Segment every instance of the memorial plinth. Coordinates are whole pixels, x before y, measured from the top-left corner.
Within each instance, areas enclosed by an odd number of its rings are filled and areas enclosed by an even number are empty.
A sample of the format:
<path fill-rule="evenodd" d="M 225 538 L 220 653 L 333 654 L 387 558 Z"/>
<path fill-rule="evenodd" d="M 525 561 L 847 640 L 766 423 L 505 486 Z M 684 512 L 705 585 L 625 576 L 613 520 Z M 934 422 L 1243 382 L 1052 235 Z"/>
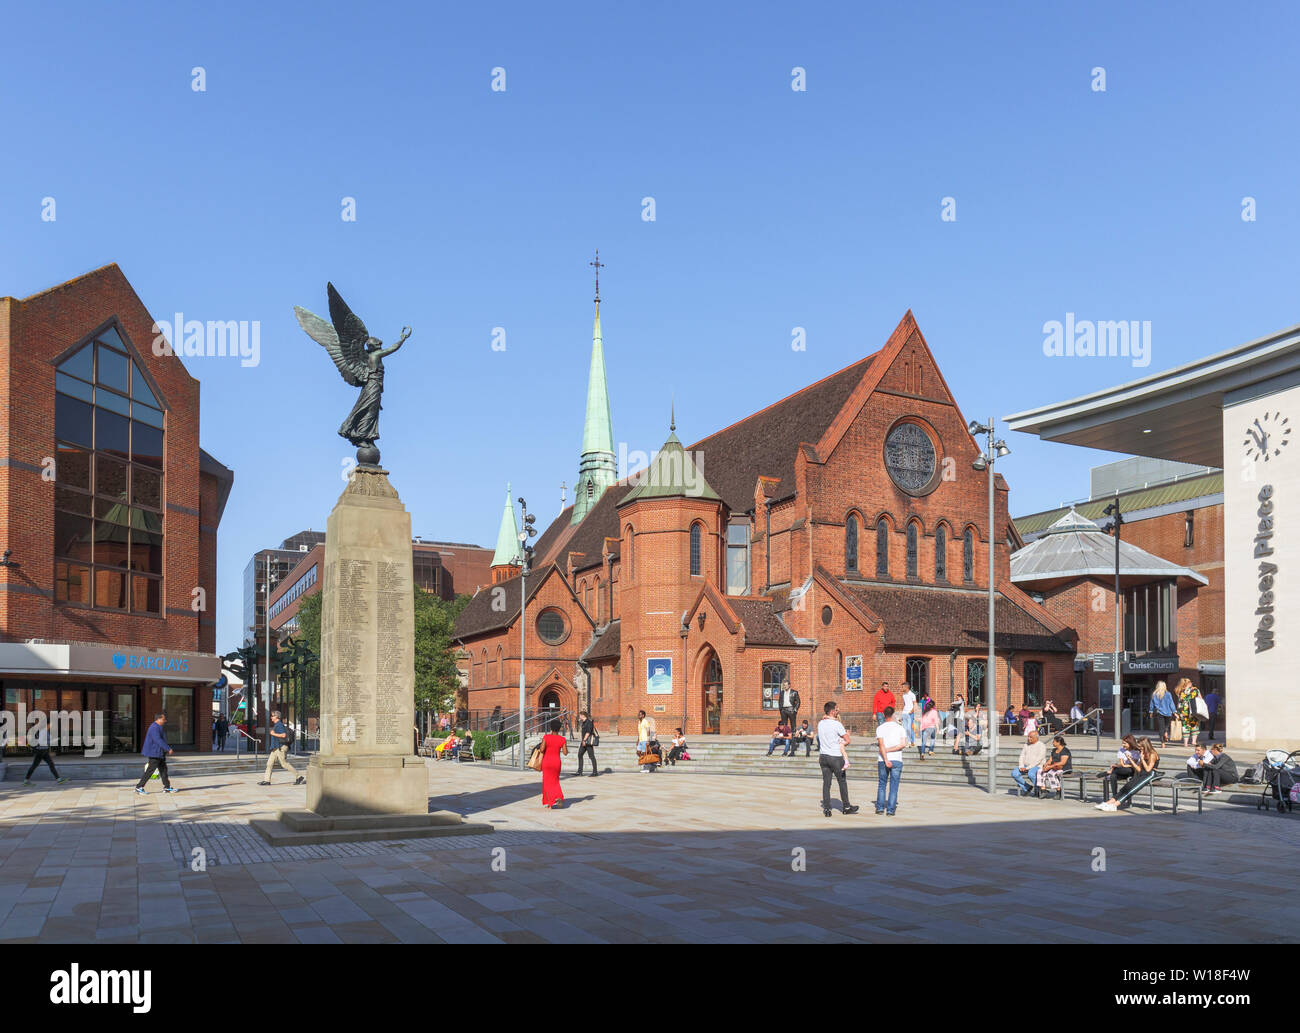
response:
<path fill-rule="evenodd" d="M 310 757 L 306 777 L 306 812 L 283 812 L 278 821 L 254 821 L 254 828 L 273 845 L 421 837 L 491 831 L 491 826 L 466 824 L 460 816 L 447 812 L 428 813 L 428 769 L 423 759 L 412 755 L 414 712 L 414 595 L 410 518 L 383 469 L 358 465 L 328 519 L 322 589 L 320 684 L 321 742 L 319 754 Z"/>
<path fill-rule="evenodd" d="M 321 653 L 321 751 L 310 759 L 307 775 L 307 808 L 324 817 L 376 814 L 427 814 L 427 770 L 422 760 L 410 754 L 414 721 L 414 625 L 411 519 L 383 470 L 358 466 L 327 520 L 322 590 Z"/>

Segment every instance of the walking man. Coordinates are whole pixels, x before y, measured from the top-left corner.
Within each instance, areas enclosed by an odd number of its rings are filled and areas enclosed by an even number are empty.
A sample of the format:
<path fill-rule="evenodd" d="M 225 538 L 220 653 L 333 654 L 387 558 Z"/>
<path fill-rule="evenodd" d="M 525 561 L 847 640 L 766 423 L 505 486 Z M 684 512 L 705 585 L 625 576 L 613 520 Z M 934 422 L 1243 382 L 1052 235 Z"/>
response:
<path fill-rule="evenodd" d="M 264 786 L 270 785 L 273 767 L 277 762 L 291 774 L 297 775 L 296 770 L 287 759 L 289 741 L 289 735 L 278 711 L 272 711 L 270 732 L 271 744 L 264 779 L 257 784 Z M 298 785 L 305 783 L 305 777 L 298 775 L 293 784 Z"/>
<path fill-rule="evenodd" d="M 894 719 L 895 710 L 887 706 L 882 715 L 884 719 L 877 729 L 878 761 L 878 789 L 876 803 L 876 814 L 884 813 L 892 817 L 896 812 L 899 785 L 901 780 L 903 751 L 907 738 L 904 730 Z"/>
<path fill-rule="evenodd" d="M 844 766 L 844 749 L 850 742 L 849 734 L 839 720 L 839 708 L 831 700 L 824 705 L 824 717 L 818 724 L 819 760 L 823 781 L 822 803 L 824 816 L 831 817 L 830 788 L 832 777 L 836 778 L 844 814 L 853 814 L 859 812 L 859 807 L 850 805 Z"/>
<path fill-rule="evenodd" d="M 148 729 L 142 751 L 148 762 L 144 773 L 135 787 L 135 792 L 140 795 L 146 795 L 145 786 L 155 771 L 160 775 L 166 793 L 174 793 L 179 791 L 171 786 L 167 769 L 166 757 L 173 752 L 166 740 L 163 729 L 166 719 L 165 714 L 160 712 L 155 715 L 154 721 Z"/>
<path fill-rule="evenodd" d="M 226 748 L 226 743 L 229 730 L 229 722 L 225 715 L 223 714 L 218 716 L 216 727 L 217 749 L 224 752 Z"/>
<path fill-rule="evenodd" d="M 903 696 L 901 720 L 900 722 L 907 736 L 907 742 L 909 746 L 915 745 L 915 726 L 917 697 L 909 683 Z"/>
<path fill-rule="evenodd" d="M 66 783 L 68 779 L 59 775 L 50 754 L 51 742 L 48 728 L 42 724 L 27 738 L 33 750 L 33 758 L 24 780 L 24 785 L 32 785 L 31 778 L 36 769 L 42 762 L 46 763 L 57 783 Z"/>
<path fill-rule="evenodd" d="M 578 755 L 578 767 L 577 772 L 578 776 L 583 776 L 584 755 L 589 755 L 592 769 L 590 777 L 596 777 L 599 773 L 594 752 L 595 736 L 594 722 L 587 711 L 581 711 L 579 715 L 581 719 L 580 728 L 580 747 Z"/>

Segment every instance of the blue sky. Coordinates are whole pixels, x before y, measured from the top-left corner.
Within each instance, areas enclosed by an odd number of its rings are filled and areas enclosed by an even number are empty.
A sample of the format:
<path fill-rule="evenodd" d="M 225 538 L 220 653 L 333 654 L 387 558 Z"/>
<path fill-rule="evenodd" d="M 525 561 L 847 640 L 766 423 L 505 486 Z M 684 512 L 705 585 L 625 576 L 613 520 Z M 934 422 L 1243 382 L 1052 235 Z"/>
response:
<path fill-rule="evenodd" d="M 1294 10 L 1282 5 L 1054 4 L 686 4 L 268 5 L 28 5 L 7 14 L 0 82 L 9 153 L 0 171 L 0 294 L 24 296 L 116 260 L 155 317 L 261 321 L 260 365 L 213 357 L 186 360 L 203 385 L 202 445 L 237 472 L 219 540 L 219 649 L 241 639 L 242 571 L 251 553 L 303 528 L 323 528 L 351 448 L 334 433 L 356 397 L 292 319 L 295 303 L 325 314 L 325 280 L 332 280 L 376 335 L 391 342 L 405 323 L 416 332 L 388 367 L 380 448 L 420 536 L 493 544 L 506 480 L 548 523 L 576 472 L 590 344 L 592 249 L 602 251 L 602 316 L 616 440 L 647 452 L 662 443 L 674 395 L 681 438 L 692 441 L 876 350 L 911 307 L 967 418 L 1003 415 L 1140 376 L 1127 359 L 1046 358 L 1042 325 L 1052 319 L 1151 320 L 1151 373 L 1299 322 L 1294 261 L 1298 213 Z M 1017 514 L 1087 495 L 1087 468 L 1112 457 L 1013 434 L 1003 466 Z M 940 220 L 942 198 L 955 198 L 957 221 Z M 57 221 L 41 221 L 42 198 L 55 198 Z M 793 67 L 806 68 L 806 92 L 791 90 Z M 807 351 L 791 349 L 792 328 L 806 328 Z M 1257 221 L 1242 221 L 1242 198 L 1255 197 Z M 342 221 L 342 198 L 356 198 L 356 222 Z M 193 67 L 205 69 L 206 92 L 191 89 Z M 1096 66 L 1105 68 L 1106 92 L 1090 88 Z M 505 92 L 492 91 L 493 68 L 505 68 Z M 493 328 L 505 328 L 506 351 L 492 350 Z M 655 198 L 655 221 L 641 219 L 645 196 Z"/>

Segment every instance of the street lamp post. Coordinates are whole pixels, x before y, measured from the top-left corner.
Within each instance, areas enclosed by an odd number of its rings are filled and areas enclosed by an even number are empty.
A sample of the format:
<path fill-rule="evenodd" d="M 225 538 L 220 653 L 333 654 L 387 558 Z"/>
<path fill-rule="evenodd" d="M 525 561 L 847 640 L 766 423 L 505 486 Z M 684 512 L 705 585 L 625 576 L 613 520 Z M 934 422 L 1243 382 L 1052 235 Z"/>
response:
<path fill-rule="evenodd" d="M 990 795 L 996 793 L 996 764 L 998 749 L 998 707 L 996 689 L 995 630 L 995 546 L 996 542 L 994 502 L 994 467 L 996 460 L 1011 453 L 1003 440 L 995 440 L 994 421 L 990 416 L 987 425 L 972 421 L 968 427 L 972 435 L 986 434 L 988 447 L 971 463 L 975 471 L 988 471 L 988 544 L 987 631 L 988 652 L 985 678 L 989 729 L 987 788 Z M 1008 703 L 1010 701 L 1008 676 Z"/>
<path fill-rule="evenodd" d="M 1120 585 L 1120 543 L 1123 520 L 1118 491 L 1114 501 L 1104 509 L 1103 514 L 1113 518 L 1114 549 L 1115 562 L 1114 585 L 1115 628 L 1114 635 L 1114 667 L 1112 687 L 1112 703 L 1115 739 L 1119 740 L 1122 734 L 1121 721 L 1122 689 L 1122 599 Z"/>
<path fill-rule="evenodd" d="M 526 677 L 525 672 L 526 630 L 526 578 L 530 568 L 533 551 L 527 540 L 537 534 L 534 526 L 535 516 L 527 512 L 526 503 L 523 497 L 518 497 L 522 516 L 522 529 L 519 533 L 520 553 L 520 582 L 521 599 L 520 622 L 520 667 L 518 701 L 519 713 L 518 717 L 520 766 L 521 771 L 526 767 L 525 746 L 524 742 L 525 732 Z"/>

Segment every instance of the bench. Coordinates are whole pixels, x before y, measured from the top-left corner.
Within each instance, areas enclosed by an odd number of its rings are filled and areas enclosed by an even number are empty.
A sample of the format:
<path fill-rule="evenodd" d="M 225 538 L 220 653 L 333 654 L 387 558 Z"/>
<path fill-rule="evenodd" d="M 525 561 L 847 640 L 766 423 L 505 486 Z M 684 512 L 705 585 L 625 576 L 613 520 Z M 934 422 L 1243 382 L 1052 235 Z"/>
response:
<path fill-rule="evenodd" d="M 1178 811 L 1180 794 L 1184 792 L 1196 792 L 1198 815 L 1203 813 L 1204 788 L 1199 779 L 1183 776 L 1159 775 L 1142 787 L 1147 791 L 1149 809 L 1154 813 L 1154 794 L 1156 789 L 1169 789 L 1171 795 L 1172 813 L 1176 815 Z M 1070 777 L 1079 780 L 1079 802 L 1085 801 L 1085 788 L 1088 782 L 1101 784 L 1103 802 L 1109 799 L 1109 779 L 1105 776 L 1093 773 L 1071 773 Z"/>

